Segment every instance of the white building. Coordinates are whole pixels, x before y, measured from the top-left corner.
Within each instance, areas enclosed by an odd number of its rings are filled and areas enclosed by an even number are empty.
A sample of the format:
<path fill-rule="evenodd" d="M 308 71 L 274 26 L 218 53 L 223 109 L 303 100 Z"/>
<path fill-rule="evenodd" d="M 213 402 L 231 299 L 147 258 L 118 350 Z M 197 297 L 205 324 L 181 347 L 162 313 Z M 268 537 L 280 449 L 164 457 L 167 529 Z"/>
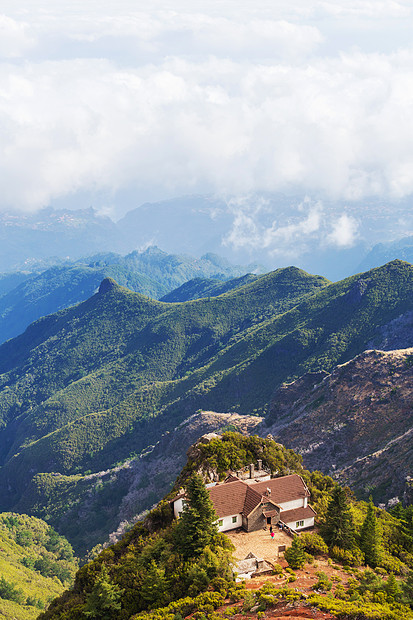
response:
<path fill-rule="evenodd" d="M 239 479 L 233 475 L 229 476 L 225 482 L 207 487 L 218 518 L 218 531 L 226 531 L 242 527 L 245 531 L 252 531 L 261 529 L 265 526 L 286 526 L 295 531 L 313 527 L 316 513 L 308 503 L 309 491 L 302 478 L 298 474 L 263 480 L 253 478 L 247 481 Z M 173 501 L 174 516 L 178 518 L 183 509 L 185 496 L 182 492 Z"/>

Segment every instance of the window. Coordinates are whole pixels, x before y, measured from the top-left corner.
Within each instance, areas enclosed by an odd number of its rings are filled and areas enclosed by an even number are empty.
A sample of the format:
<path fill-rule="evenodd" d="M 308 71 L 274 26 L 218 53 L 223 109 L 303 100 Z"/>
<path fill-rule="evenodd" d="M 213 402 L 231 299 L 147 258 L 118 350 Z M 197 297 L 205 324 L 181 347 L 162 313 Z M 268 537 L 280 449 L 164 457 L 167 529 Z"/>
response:
<path fill-rule="evenodd" d="M 296 522 L 296 529 L 300 528 L 304 526 L 304 520 L 301 520 Z"/>
<path fill-rule="evenodd" d="M 237 521 L 237 516 L 233 516 L 232 519 L 232 523 L 236 523 Z"/>
<path fill-rule="evenodd" d="M 220 519 L 218 522 L 218 526 L 221 527 L 223 526 L 223 519 Z"/>

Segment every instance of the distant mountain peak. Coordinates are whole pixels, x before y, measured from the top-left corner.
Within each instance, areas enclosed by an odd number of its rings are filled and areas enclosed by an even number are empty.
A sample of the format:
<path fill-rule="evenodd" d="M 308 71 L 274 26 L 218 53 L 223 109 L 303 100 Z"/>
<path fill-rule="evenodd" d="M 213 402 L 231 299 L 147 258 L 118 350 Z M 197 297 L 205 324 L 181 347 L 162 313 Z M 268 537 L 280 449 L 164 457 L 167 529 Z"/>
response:
<path fill-rule="evenodd" d="M 109 277 L 106 277 L 101 283 L 99 287 L 99 294 L 105 294 L 117 288 L 119 288 L 119 286 L 115 280 Z"/>

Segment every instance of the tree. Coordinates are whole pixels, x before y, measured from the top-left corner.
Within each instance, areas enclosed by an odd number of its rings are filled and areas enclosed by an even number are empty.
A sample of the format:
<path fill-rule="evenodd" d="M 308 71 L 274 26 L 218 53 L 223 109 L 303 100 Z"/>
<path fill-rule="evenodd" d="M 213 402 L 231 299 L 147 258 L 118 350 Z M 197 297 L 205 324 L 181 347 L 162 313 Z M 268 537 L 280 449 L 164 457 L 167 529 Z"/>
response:
<path fill-rule="evenodd" d="M 387 596 L 390 601 L 398 599 L 400 594 L 400 589 L 393 572 L 391 572 L 387 581 L 385 585 L 385 589 Z"/>
<path fill-rule="evenodd" d="M 367 513 L 360 532 L 360 539 L 359 544 L 360 548 L 364 554 L 366 564 L 374 568 L 379 564 L 381 556 L 381 531 L 377 520 L 375 508 L 371 498 L 368 506 Z"/>
<path fill-rule="evenodd" d="M 284 554 L 285 558 L 292 569 L 297 569 L 302 568 L 306 561 L 306 554 L 302 543 L 298 535 L 293 538 L 291 547 L 286 550 Z"/>
<path fill-rule="evenodd" d="M 111 584 L 109 575 L 106 566 L 103 564 L 99 575 L 91 592 L 87 597 L 83 614 L 90 618 L 102 620 L 114 620 L 118 617 L 118 613 L 121 608 L 121 604 L 120 599 L 124 591 L 115 584 Z"/>
<path fill-rule="evenodd" d="M 149 567 L 144 577 L 140 590 L 141 597 L 149 607 L 153 606 L 156 603 L 158 607 L 167 602 L 166 597 L 168 585 L 165 576 L 165 570 L 157 566 L 155 561 L 152 559 Z"/>
<path fill-rule="evenodd" d="M 413 571 L 411 570 L 410 570 L 404 583 L 402 586 L 404 598 L 404 602 L 405 602 L 411 606 L 413 606 Z"/>
<path fill-rule="evenodd" d="M 185 559 L 196 558 L 200 556 L 206 546 L 211 546 L 216 539 L 218 530 L 216 524 L 217 518 L 211 499 L 200 475 L 194 473 L 188 480 L 186 486 L 186 498 L 181 517 L 175 527 L 174 537 L 177 548 L 181 554 Z"/>
<path fill-rule="evenodd" d="M 322 530 L 323 536 L 330 548 L 336 546 L 342 549 L 350 549 L 355 546 L 353 517 L 351 511 L 346 492 L 342 487 L 336 486 L 332 493 L 332 498 L 328 505 L 326 513 L 325 522 L 324 526 Z"/>

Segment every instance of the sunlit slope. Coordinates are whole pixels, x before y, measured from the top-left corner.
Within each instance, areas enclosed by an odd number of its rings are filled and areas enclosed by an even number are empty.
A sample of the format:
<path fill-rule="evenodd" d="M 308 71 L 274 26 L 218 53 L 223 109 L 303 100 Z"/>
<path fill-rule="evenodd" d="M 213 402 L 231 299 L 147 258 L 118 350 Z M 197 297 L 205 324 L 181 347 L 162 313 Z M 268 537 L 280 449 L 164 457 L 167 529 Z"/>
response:
<path fill-rule="evenodd" d="M 50 601 L 71 584 L 78 565 L 77 561 L 73 556 L 72 548 L 65 539 L 60 536 L 45 522 L 37 518 L 11 513 L 0 513 L 0 575 L 9 585 L 7 593 L 0 597 L 0 618 L 26 620 L 35 619 Z"/>
<path fill-rule="evenodd" d="M 309 275 L 294 267 L 271 273 L 248 285 L 219 297 L 172 305 L 154 301 L 120 287 L 110 279 L 104 281 L 98 294 L 78 306 L 47 317 L 31 325 L 24 334 L 0 347 L 0 409 L 3 426 L 0 436 L 2 467 L 0 481 L 8 491 L 0 500 L 5 506 L 14 505 L 34 473 L 51 471 L 70 473 L 108 466 L 156 441 L 162 432 L 198 407 L 194 396 L 185 401 L 186 393 L 198 380 L 197 370 L 211 363 L 235 339 L 240 339 L 252 326 L 263 324 L 328 284 L 324 278 Z"/>

